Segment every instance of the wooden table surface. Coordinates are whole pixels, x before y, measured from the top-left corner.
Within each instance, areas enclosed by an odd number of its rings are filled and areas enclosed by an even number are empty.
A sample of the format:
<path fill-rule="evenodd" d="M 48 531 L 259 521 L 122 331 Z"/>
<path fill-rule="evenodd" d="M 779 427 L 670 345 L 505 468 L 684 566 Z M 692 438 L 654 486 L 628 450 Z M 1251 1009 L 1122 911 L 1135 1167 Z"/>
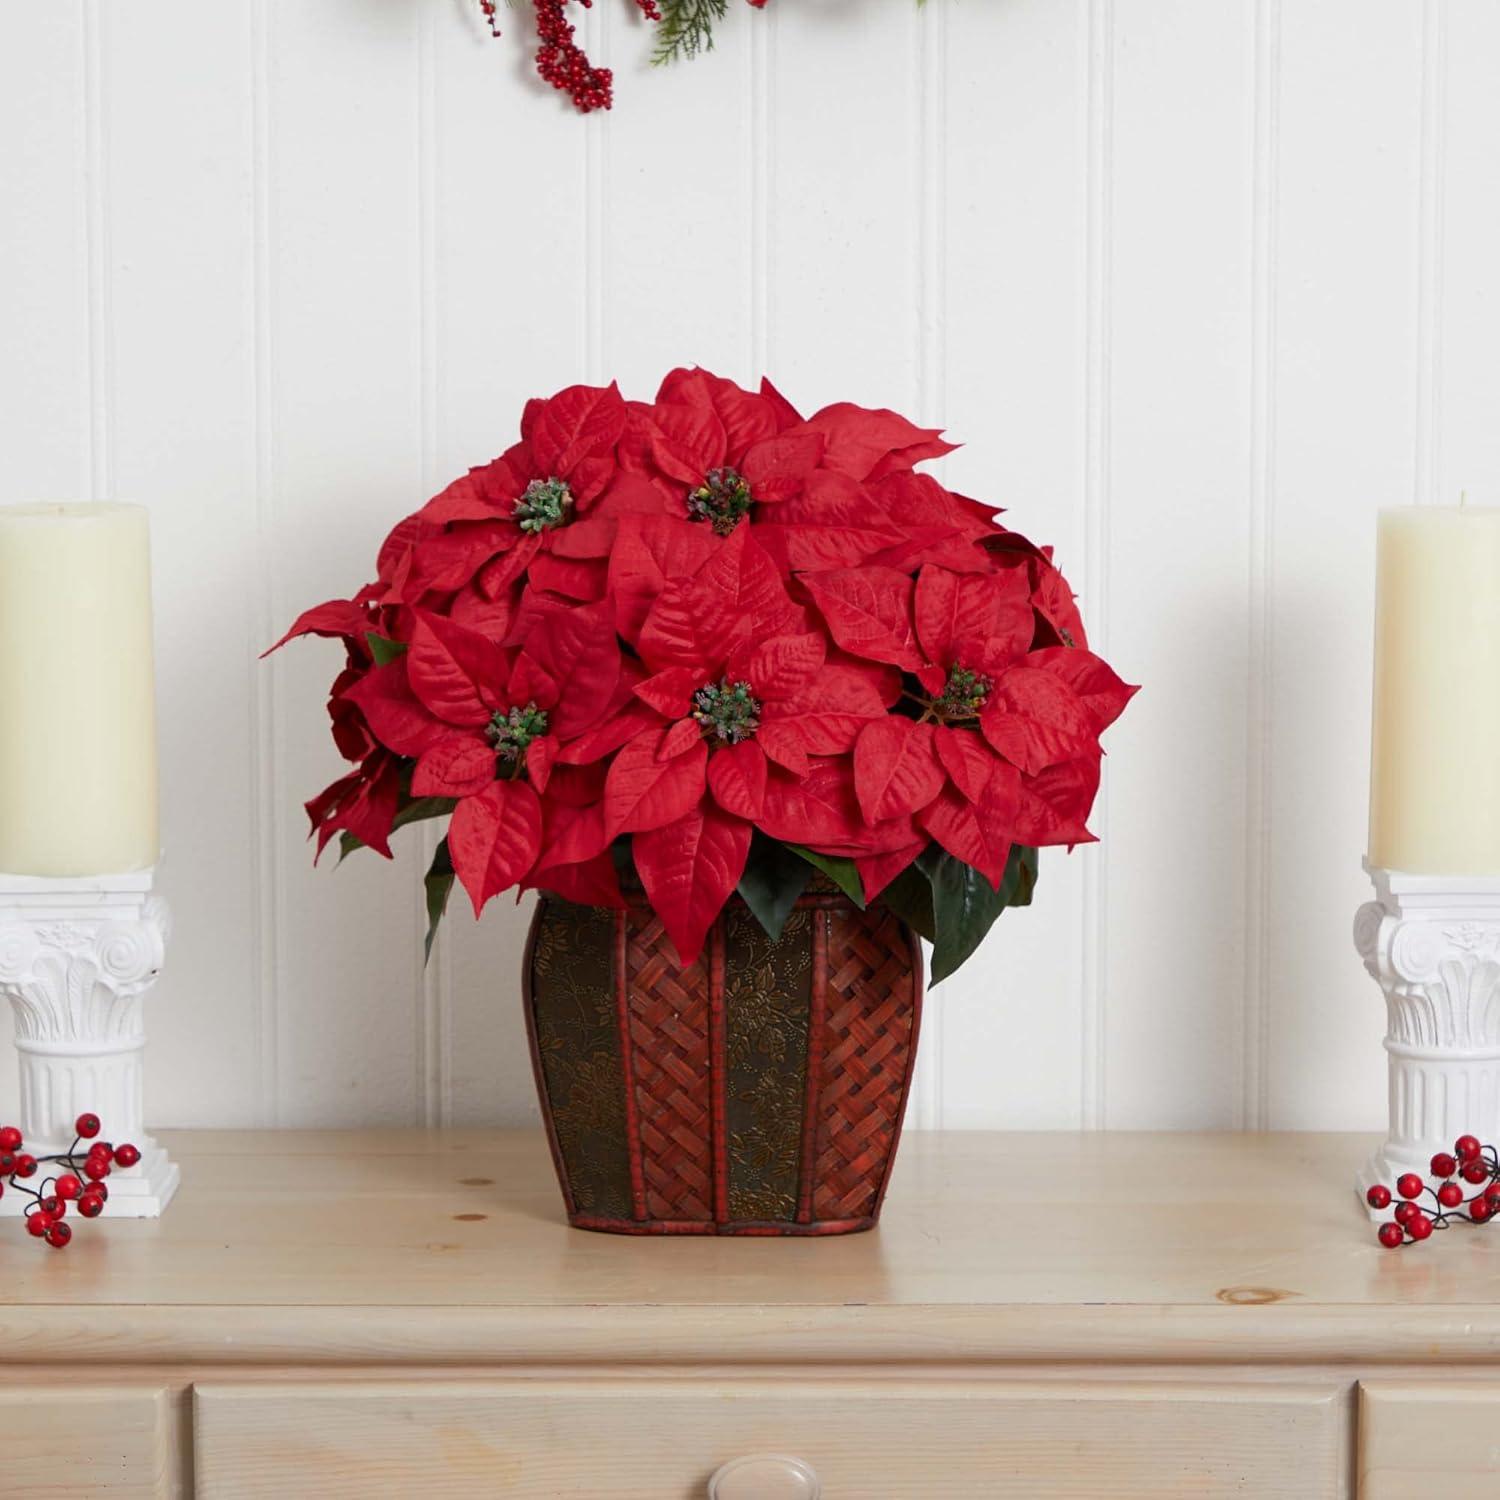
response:
<path fill-rule="evenodd" d="M 1353 1191 L 1353 1173 L 1373 1142 L 1357 1135 L 1281 1135 L 909 1133 L 878 1231 L 829 1239 L 630 1238 L 566 1228 L 546 1146 L 538 1133 L 467 1131 L 163 1132 L 162 1139 L 184 1171 L 181 1192 L 163 1220 L 87 1223 L 63 1253 L 40 1247 L 13 1224 L 0 1256 L 0 1356 L 11 1364 L 90 1360 L 334 1363 L 364 1361 L 563 1363 L 596 1355 L 603 1336 L 621 1361 L 813 1362 L 846 1360 L 853 1336 L 863 1357 L 938 1362 L 1163 1359 L 1192 1362 L 1480 1362 L 1500 1355 L 1500 1230 L 1458 1228 L 1420 1247 L 1383 1251 Z"/>

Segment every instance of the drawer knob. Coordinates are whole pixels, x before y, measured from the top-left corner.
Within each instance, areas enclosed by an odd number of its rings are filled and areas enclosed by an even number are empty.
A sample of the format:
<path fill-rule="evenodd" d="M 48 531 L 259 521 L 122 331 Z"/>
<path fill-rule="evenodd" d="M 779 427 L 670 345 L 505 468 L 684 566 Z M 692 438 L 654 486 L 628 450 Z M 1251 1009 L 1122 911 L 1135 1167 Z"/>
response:
<path fill-rule="evenodd" d="M 801 1459 L 783 1455 L 750 1455 L 731 1460 L 716 1471 L 709 1483 L 707 1500 L 820 1500 L 821 1485 L 814 1470 Z"/>

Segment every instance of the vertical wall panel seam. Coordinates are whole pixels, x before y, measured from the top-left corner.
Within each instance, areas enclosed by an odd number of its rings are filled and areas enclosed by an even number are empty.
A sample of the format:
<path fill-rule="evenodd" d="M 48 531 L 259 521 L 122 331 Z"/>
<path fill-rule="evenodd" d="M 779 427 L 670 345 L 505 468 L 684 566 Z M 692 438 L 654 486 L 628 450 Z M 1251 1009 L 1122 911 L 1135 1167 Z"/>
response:
<path fill-rule="evenodd" d="M 1114 58 L 1114 0 L 1088 0 L 1086 72 L 1087 151 L 1086 186 L 1084 481 L 1084 596 L 1090 612 L 1090 636 L 1101 653 L 1108 648 L 1108 516 L 1111 470 L 1112 205 L 1114 142 L 1113 80 Z M 1105 777 L 1092 822 L 1101 842 L 1086 851 L 1083 875 L 1080 1031 L 1080 1115 L 1084 1129 L 1100 1129 L 1107 1123 L 1105 1024 L 1107 997 L 1107 861 L 1108 787 Z"/>
<path fill-rule="evenodd" d="M 940 425 L 945 417 L 946 385 L 945 287 L 943 273 L 946 249 L 945 88 L 947 6 L 937 4 L 928 6 L 912 20 L 917 29 L 918 87 L 914 92 L 920 199 L 915 307 L 916 313 L 915 342 L 918 416 L 925 425 Z M 915 1076 L 914 1123 L 923 1128 L 941 1128 L 945 1121 L 946 1006 L 932 1006 L 925 1020 L 921 1061 Z"/>
<path fill-rule="evenodd" d="M 437 285 L 437 175 L 439 168 L 434 18 L 431 8 L 423 7 L 416 18 L 417 208 L 418 242 L 417 308 L 419 332 L 419 442 L 421 481 L 424 494 L 434 493 L 438 485 L 437 462 L 439 412 L 438 290 Z M 415 1067 L 420 1122 L 428 1126 L 447 1125 L 452 1121 L 451 1034 L 451 965 L 447 942 L 437 945 L 431 963 L 424 961 L 426 914 L 424 879 L 441 837 L 429 821 L 422 825 L 421 845 L 424 858 L 417 872 L 418 939 L 414 956 L 418 967 L 415 991 Z"/>
<path fill-rule="evenodd" d="M 1249 514 L 1246 829 L 1246 956 L 1242 1016 L 1240 1098 L 1236 1122 L 1241 1128 L 1266 1129 L 1269 1121 L 1271 1012 L 1268 990 L 1272 853 L 1271 790 L 1273 746 L 1270 682 L 1274 664 L 1274 504 L 1276 473 L 1276 311 L 1279 198 L 1280 0 L 1257 0 L 1254 15 L 1251 157 L 1251 401 L 1249 443 Z"/>
<path fill-rule="evenodd" d="M 595 111 L 582 122 L 585 139 L 585 297 L 584 362 L 588 381 L 597 383 L 613 377 L 605 369 L 604 242 L 607 233 L 606 192 L 608 157 L 608 112 Z M 594 6 L 588 20 L 588 52 L 603 65 L 608 63 L 609 17 L 613 10 L 608 6 Z"/>
<path fill-rule="evenodd" d="M 1420 96 L 1420 158 L 1418 195 L 1416 420 L 1414 440 L 1413 500 L 1420 505 L 1446 501 L 1442 483 L 1442 430 L 1444 234 L 1447 127 L 1447 10 L 1443 0 L 1423 0 Z"/>
<path fill-rule="evenodd" d="M 767 322 L 768 200 L 770 126 L 768 64 L 769 27 L 774 23 L 774 11 L 752 18 L 748 63 L 749 130 L 747 136 L 747 189 L 749 229 L 749 375 L 753 381 L 768 373 Z"/>
<path fill-rule="evenodd" d="M 88 388 L 90 419 L 90 487 L 93 500 L 114 498 L 114 338 L 110 234 L 108 139 L 105 127 L 105 50 L 100 9 L 94 0 L 85 0 L 82 9 L 81 37 L 84 81 L 82 98 L 85 159 L 84 179 L 87 288 Z"/>
<path fill-rule="evenodd" d="M 275 640 L 278 604 L 274 562 L 275 522 L 273 293 L 271 210 L 272 131 L 270 91 L 271 0 L 250 0 L 250 47 L 252 276 L 248 302 L 251 322 L 253 459 L 257 568 L 254 622 L 260 642 Z M 273 1126 L 281 1121 L 282 996 L 280 931 L 283 888 L 279 870 L 280 840 L 278 832 L 283 789 L 276 749 L 281 670 L 276 660 L 252 664 L 252 715 L 254 885 L 255 1014 L 262 1121 Z"/>

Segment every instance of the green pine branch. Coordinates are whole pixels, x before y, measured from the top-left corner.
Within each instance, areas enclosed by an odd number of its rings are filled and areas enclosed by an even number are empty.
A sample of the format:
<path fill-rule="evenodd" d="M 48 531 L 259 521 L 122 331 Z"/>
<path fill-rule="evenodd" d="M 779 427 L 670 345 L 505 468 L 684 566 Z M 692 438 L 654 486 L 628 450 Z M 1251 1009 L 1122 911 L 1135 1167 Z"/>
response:
<path fill-rule="evenodd" d="M 723 19 L 727 11 L 727 0 L 660 0 L 661 19 L 658 25 L 652 63 L 661 65 L 683 57 L 690 58 L 713 48 L 713 29 L 715 22 Z"/>

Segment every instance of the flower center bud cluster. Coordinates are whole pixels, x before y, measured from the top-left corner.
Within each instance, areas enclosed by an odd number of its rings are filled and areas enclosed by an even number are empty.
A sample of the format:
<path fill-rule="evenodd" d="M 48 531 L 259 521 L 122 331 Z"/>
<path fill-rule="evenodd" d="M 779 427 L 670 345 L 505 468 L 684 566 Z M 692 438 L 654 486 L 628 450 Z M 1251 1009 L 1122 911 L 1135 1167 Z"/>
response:
<path fill-rule="evenodd" d="M 760 704 L 753 696 L 748 681 L 731 682 L 726 678 L 715 684 L 708 684 L 694 692 L 692 716 L 703 728 L 707 736 L 729 744 L 737 744 L 753 736 L 759 726 Z"/>
<path fill-rule="evenodd" d="M 523 763 L 526 749 L 538 737 L 546 733 L 548 728 L 548 715 L 533 702 L 524 707 L 494 712 L 486 732 L 501 762 L 508 768 L 513 768 Z"/>
<path fill-rule="evenodd" d="M 690 492 L 686 500 L 690 519 L 710 523 L 717 535 L 728 536 L 751 509 L 752 499 L 749 485 L 736 469 L 728 466 L 709 470 L 702 485 Z"/>
<path fill-rule="evenodd" d="M 955 666 L 949 670 L 947 682 L 942 695 L 935 700 L 934 707 L 944 720 L 975 718 L 984 708 L 992 687 L 990 679 L 983 674 L 961 666 Z"/>
<path fill-rule="evenodd" d="M 567 483 L 556 478 L 531 481 L 522 495 L 515 503 L 514 516 L 523 531 L 536 533 L 562 525 L 571 518 L 574 500 Z"/>

